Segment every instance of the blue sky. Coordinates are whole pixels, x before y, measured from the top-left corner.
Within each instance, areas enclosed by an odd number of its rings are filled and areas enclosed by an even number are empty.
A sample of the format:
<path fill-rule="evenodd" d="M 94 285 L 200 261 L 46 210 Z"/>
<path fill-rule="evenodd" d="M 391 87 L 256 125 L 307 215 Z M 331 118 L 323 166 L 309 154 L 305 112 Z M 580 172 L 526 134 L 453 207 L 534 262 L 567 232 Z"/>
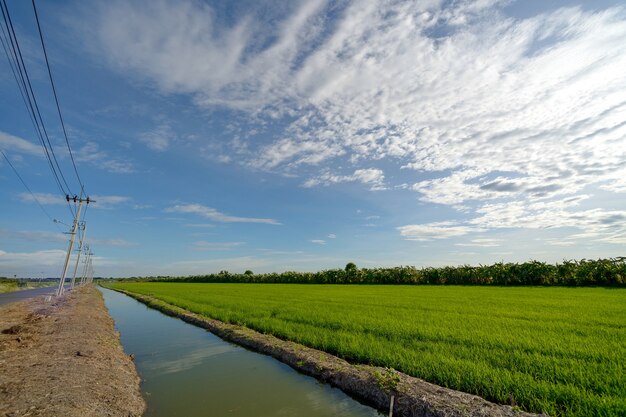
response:
<path fill-rule="evenodd" d="M 350 260 L 363 267 L 401 265 L 431 266 L 536 260 L 556 262 L 564 259 L 610 257 L 626 254 L 626 8 L 617 1 L 340 1 L 190 1 L 156 0 L 88 4 L 81 2 L 39 2 L 38 9 L 69 139 L 88 194 L 97 201 L 87 211 L 88 239 L 94 251 L 96 275 L 110 276 L 198 274 L 222 270 L 258 272 L 342 267 Z M 67 226 L 49 221 L 5 161 L 0 163 L 0 276 L 59 276 L 66 246 Z M 71 216 L 52 179 L 5 56 L 0 59 L 0 145 L 50 215 L 69 225 Z M 79 193 L 62 135 L 29 2 L 9 1 L 9 6 L 47 128 L 70 186 Z"/>

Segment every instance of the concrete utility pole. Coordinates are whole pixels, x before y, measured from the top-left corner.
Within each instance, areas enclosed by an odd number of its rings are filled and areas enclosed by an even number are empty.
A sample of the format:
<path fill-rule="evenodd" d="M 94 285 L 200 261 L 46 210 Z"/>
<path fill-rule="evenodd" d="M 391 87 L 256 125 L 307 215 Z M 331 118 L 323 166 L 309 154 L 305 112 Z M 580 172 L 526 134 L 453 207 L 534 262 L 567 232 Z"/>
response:
<path fill-rule="evenodd" d="M 57 296 L 63 295 L 64 291 L 64 285 L 70 258 L 80 217 L 83 202 L 86 202 L 88 204 L 91 202 L 95 202 L 94 200 L 90 200 L 89 197 L 83 200 L 82 193 L 80 198 L 76 196 L 72 198 L 68 195 L 65 196 L 68 203 L 71 199 L 72 200 L 79 203 L 77 211 L 72 227 L 70 234 L 70 240 L 66 257 L 59 285 L 57 292 Z"/>
<path fill-rule="evenodd" d="M 84 259 L 83 261 L 84 265 L 82 270 L 81 279 L 81 285 L 83 285 L 86 283 L 87 271 L 88 261 L 90 249 L 89 245 L 85 245 L 84 252 Z"/>
<path fill-rule="evenodd" d="M 92 283 L 93 281 L 93 271 L 92 260 L 93 252 L 90 252 L 89 254 L 89 258 L 88 262 L 89 266 L 88 271 L 88 283 Z"/>
<path fill-rule="evenodd" d="M 71 285 L 71 289 L 73 289 L 75 285 L 75 281 L 80 258 L 83 247 L 83 243 L 86 235 L 86 222 L 82 222 L 82 229 L 83 231 L 79 244 L 78 254 L 76 259 L 75 266 L 72 278 Z M 79 226 L 79 230 L 81 228 L 80 224 Z"/>

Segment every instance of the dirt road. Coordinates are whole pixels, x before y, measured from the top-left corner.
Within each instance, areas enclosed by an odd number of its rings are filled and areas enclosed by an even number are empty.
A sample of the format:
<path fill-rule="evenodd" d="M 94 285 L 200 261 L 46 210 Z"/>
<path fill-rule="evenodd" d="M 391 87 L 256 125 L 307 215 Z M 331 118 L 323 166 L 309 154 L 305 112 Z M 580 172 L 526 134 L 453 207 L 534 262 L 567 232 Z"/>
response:
<path fill-rule="evenodd" d="M 104 305 L 101 294 L 92 286 L 75 290 L 64 296 L 49 302 L 40 297 L 0 306 L 0 416 L 6 417 L 47 416 L 64 416 L 68 417 L 89 416 L 140 416 L 146 407 L 139 389 L 139 378 L 131 359 L 123 351 L 113 323 Z"/>

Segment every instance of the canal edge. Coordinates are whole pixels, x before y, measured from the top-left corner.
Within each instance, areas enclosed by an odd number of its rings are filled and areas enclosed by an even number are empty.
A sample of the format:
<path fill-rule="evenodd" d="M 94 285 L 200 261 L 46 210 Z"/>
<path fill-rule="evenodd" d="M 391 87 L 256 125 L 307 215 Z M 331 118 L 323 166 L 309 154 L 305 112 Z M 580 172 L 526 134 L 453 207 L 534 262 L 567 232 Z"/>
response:
<path fill-rule="evenodd" d="M 389 411 L 391 397 L 394 396 L 393 415 L 407 417 L 435 416 L 440 417 L 472 416 L 481 417 L 530 417 L 539 415 L 517 410 L 510 406 L 493 403 L 475 395 L 439 386 L 397 371 L 393 369 L 359 364 L 352 364 L 334 355 L 296 343 L 258 332 L 246 327 L 227 323 L 202 316 L 158 299 L 124 290 L 105 287 L 124 294 L 158 311 L 209 331 L 221 338 L 256 352 L 268 355 L 298 371 L 338 388 L 348 395 L 385 413 Z"/>

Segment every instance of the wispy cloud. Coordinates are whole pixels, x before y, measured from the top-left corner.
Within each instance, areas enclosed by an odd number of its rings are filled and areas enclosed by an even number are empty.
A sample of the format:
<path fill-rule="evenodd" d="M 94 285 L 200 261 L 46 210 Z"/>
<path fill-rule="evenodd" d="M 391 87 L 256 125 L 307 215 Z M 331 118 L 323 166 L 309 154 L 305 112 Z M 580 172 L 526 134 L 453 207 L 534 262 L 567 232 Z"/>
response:
<path fill-rule="evenodd" d="M 139 140 L 147 145 L 151 149 L 155 151 L 165 151 L 169 147 L 170 143 L 175 137 L 175 135 L 169 124 L 161 123 L 153 129 L 149 131 L 143 133 L 139 136 Z"/>
<path fill-rule="evenodd" d="M 505 15 L 503 1 L 413 2 L 347 2 L 339 6 L 322 1 L 292 2 L 283 13 L 269 16 L 271 26 L 254 9 L 225 26 L 216 19 L 216 11 L 206 4 L 156 0 L 149 3 L 113 1 L 97 9 L 87 36 L 94 37 L 112 67 L 153 83 L 161 92 L 191 94 L 198 106 L 209 109 L 222 108 L 244 112 L 262 122 L 279 121 L 284 125 L 269 141 L 234 143 L 231 155 L 247 166 L 293 173 L 299 169 L 318 170 L 302 184 L 309 187 L 351 182 L 368 184 L 372 190 L 384 188 L 389 181 L 380 169 L 366 168 L 381 160 L 390 165 L 417 173 L 411 188 L 422 202 L 448 205 L 474 217 L 465 223 L 453 220 L 400 227 L 400 233 L 408 239 L 436 239 L 442 236 L 462 236 L 476 230 L 505 228 L 575 227 L 602 235 L 608 241 L 619 241 L 610 230 L 577 219 L 585 216 L 600 222 L 616 214 L 608 210 L 558 206 L 591 187 L 614 193 L 626 193 L 626 122 L 626 76 L 626 11 L 622 6 L 596 11 L 575 7 L 554 9 L 523 19 Z M 225 215 L 211 208 L 189 205 L 187 209 L 216 221 L 246 221 L 277 224 L 272 219 L 249 219 Z M 168 131 L 159 127 L 142 138 L 156 151 L 168 148 Z M 548 200 L 545 206 L 529 204 Z M 430 179 L 418 180 L 426 172 Z"/>
<path fill-rule="evenodd" d="M 99 238 L 91 238 L 91 236 L 88 240 L 88 244 L 89 243 L 99 246 L 127 247 L 131 247 L 138 246 L 138 243 L 129 241 L 125 239 L 117 238 L 111 238 L 107 239 Z"/>
<path fill-rule="evenodd" d="M 326 243 L 326 241 L 321 239 L 311 239 L 313 240 L 309 240 L 309 242 L 320 245 L 325 245 Z"/>
<path fill-rule="evenodd" d="M 112 195 L 94 195 L 90 197 L 96 202 L 93 204 L 93 208 L 104 208 L 108 209 L 131 201 L 131 197 Z"/>
<path fill-rule="evenodd" d="M 201 241 L 197 241 L 192 244 L 193 249 L 199 251 L 226 251 L 234 249 L 246 243 L 242 242 L 213 242 Z"/>
<path fill-rule="evenodd" d="M 502 241 L 501 239 L 478 238 L 477 239 L 473 239 L 468 242 L 454 244 L 457 246 L 476 247 L 499 247 Z"/>
<path fill-rule="evenodd" d="M 7 239 L 16 239 L 28 241 L 51 242 L 67 242 L 69 238 L 66 234 L 59 232 L 38 231 L 34 230 L 16 230 L 0 229 L 0 236 L 1 236 Z M 127 247 L 136 246 L 138 244 L 119 238 L 95 238 L 90 236 L 87 242 L 101 246 Z"/>
<path fill-rule="evenodd" d="M 27 154 L 39 156 L 43 157 L 43 151 L 41 146 L 35 144 L 27 140 L 9 134 L 4 132 L 0 131 L 0 149 L 10 152 L 14 152 Z"/>
<path fill-rule="evenodd" d="M 66 251 L 58 249 L 59 250 L 45 250 L 30 252 L 7 252 L 0 249 L 0 266 L 4 268 L 20 268 L 28 264 L 30 268 L 36 270 L 42 267 L 52 267 L 61 266 L 65 255 Z"/>
<path fill-rule="evenodd" d="M 19 199 L 24 202 L 34 202 L 39 201 L 43 205 L 59 205 L 66 204 L 66 200 L 62 196 L 53 194 L 45 193 L 34 193 L 32 194 L 25 192 L 23 193 L 19 193 L 18 196 Z"/>
<path fill-rule="evenodd" d="M 365 184 L 370 185 L 372 190 L 380 190 L 384 189 L 384 174 L 382 170 L 372 168 L 368 169 L 356 169 L 352 175 L 336 175 L 326 172 L 319 176 L 308 180 L 302 185 L 308 188 L 320 185 L 327 185 L 345 182 L 359 182 Z"/>
<path fill-rule="evenodd" d="M 236 223 L 260 223 L 276 225 L 281 225 L 276 219 L 263 218 L 241 217 L 228 215 L 220 212 L 213 208 L 207 207 L 200 204 L 182 204 L 181 205 L 177 205 L 165 209 L 165 212 L 176 213 L 181 213 L 196 214 L 217 222 Z"/>
<path fill-rule="evenodd" d="M 109 153 L 102 150 L 96 142 L 89 141 L 77 149 L 73 154 L 77 162 L 88 162 L 101 169 L 114 173 L 126 174 L 135 172 L 135 168 L 133 163 L 127 160 L 118 159 L 110 157 Z"/>
<path fill-rule="evenodd" d="M 408 240 L 424 241 L 436 239 L 444 239 L 466 235 L 472 233 L 484 231 L 484 230 L 476 227 L 457 224 L 453 222 L 436 222 L 434 223 L 409 225 L 398 227 L 398 229 L 403 237 Z"/>
<path fill-rule="evenodd" d="M 16 230 L 0 229 L 0 236 L 9 239 L 17 239 L 31 241 L 56 242 L 64 242 L 68 240 L 67 236 L 60 232 L 36 231 L 23 231 Z"/>
<path fill-rule="evenodd" d="M 528 229 L 532 230 L 561 229 L 569 229 L 578 231 L 561 241 L 587 241 L 592 240 L 597 242 L 616 243 L 621 241 L 626 234 L 626 211 L 622 210 L 587 209 L 582 211 L 576 207 L 589 197 L 585 195 L 565 199 L 529 202 L 521 201 L 486 204 L 477 209 L 478 216 L 462 222 L 444 222 L 424 224 L 409 225 L 398 228 L 403 237 L 412 240 L 442 239 L 490 230 L 507 229 Z M 486 238 L 471 240 L 475 243 L 494 241 Z M 549 241 L 550 244 L 555 245 L 554 241 Z M 461 243 L 462 246 L 471 246 Z"/>

